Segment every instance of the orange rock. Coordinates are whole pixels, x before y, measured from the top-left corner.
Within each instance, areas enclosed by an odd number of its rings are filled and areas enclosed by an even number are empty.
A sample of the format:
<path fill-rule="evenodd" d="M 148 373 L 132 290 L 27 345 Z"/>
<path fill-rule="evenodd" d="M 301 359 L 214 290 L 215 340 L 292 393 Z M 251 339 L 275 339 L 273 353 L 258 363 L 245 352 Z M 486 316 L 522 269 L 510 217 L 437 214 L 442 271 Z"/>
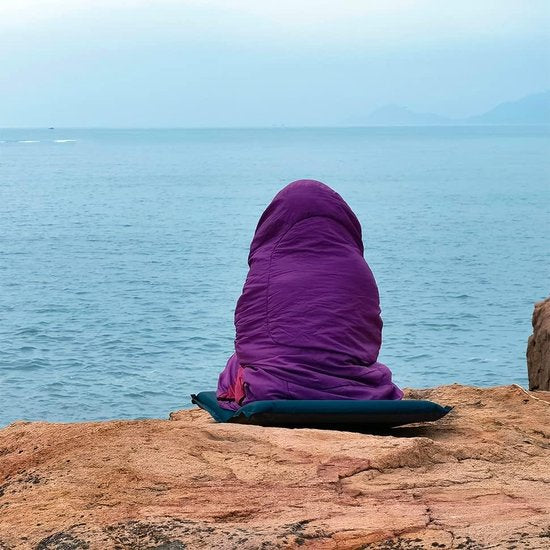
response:
<path fill-rule="evenodd" d="M 528 339 L 527 356 L 529 387 L 530 390 L 539 390 L 550 391 L 550 297 L 545 300 L 537 303 L 536 302 L 532 319 L 533 333 Z"/>
<path fill-rule="evenodd" d="M 67 424 L 18 422 L 0 430 L 0 549 L 33 549 L 208 549 L 309 548 L 313 549 L 516 548 L 550 548 L 550 392 L 529 393 L 517 386 L 480 388 L 451 385 L 427 390 L 408 390 L 408 397 L 425 398 L 456 407 L 447 417 L 435 423 L 393 429 L 390 435 L 216 424 L 199 409 L 174 412 L 170 419 Z"/>

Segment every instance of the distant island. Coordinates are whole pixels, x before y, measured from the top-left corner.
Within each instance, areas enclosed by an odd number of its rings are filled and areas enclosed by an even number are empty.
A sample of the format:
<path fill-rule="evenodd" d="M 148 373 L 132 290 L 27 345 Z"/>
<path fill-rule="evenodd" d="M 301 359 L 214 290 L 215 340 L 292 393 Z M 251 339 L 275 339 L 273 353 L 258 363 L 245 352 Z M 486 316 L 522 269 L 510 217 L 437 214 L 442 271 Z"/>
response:
<path fill-rule="evenodd" d="M 550 91 L 525 96 L 518 100 L 501 103 L 485 113 L 465 118 L 455 119 L 431 113 L 416 112 L 404 106 L 394 105 L 386 105 L 375 110 L 365 117 L 360 117 L 348 120 L 347 124 L 354 126 L 414 126 L 455 125 L 493 125 L 550 124 Z"/>

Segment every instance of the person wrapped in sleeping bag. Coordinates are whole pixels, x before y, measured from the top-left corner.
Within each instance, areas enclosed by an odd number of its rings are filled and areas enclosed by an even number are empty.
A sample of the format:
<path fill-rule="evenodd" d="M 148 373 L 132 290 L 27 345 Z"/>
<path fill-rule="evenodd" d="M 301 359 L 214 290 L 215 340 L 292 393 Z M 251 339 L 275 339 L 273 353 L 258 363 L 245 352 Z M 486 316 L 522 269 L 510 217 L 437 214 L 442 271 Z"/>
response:
<path fill-rule="evenodd" d="M 311 400 L 343 399 L 354 400 L 402 399 L 403 393 L 394 383 L 389 368 L 377 361 L 382 339 L 382 324 L 377 286 L 373 275 L 363 256 L 364 250 L 360 223 L 351 209 L 339 194 L 321 182 L 310 180 L 299 180 L 288 185 L 279 192 L 261 216 L 252 241 L 248 258 L 249 271 L 235 311 L 235 350 L 219 378 L 216 396 L 221 407 L 234 411 L 253 401 L 290 399 Z"/>

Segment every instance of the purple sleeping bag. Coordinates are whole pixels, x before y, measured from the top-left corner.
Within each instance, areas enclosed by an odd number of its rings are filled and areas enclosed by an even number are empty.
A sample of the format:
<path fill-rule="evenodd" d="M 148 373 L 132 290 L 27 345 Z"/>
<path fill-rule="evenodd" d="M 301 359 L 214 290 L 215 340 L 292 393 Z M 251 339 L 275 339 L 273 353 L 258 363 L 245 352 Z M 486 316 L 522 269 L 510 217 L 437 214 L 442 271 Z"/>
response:
<path fill-rule="evenodd" d="M 278 193 L 262 215 L 257 226 L 248 257 L 249 271 L 235 311 L 235 352 L 220 375 L 216 395 L 220 406 L 234 411 L 251 402 L 267 400 L 393 400 L 402 398 L 403 392 L 392 383 L 390 369 L 377 361 L 381 344 L 382 324 L 377 286 L 371 270 L 363 257 L 364 250 L 360 223 L 346 202 L 328 186 L 313 180 L 299 180 L 288 185 Z"/>

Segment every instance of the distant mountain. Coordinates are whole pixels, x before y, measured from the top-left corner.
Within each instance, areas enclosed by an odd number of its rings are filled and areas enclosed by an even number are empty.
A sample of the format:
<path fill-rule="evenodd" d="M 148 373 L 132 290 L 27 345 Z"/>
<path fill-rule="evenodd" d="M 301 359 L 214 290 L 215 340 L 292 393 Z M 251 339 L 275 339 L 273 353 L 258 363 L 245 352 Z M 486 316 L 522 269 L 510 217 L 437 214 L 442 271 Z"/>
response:
<path fill-rule="evenodd" d="M 483 114 L 464 119 L 464 122 L 470 124 L 550 124 L 550 90 L 542 93 L 527 96 L 519 100 L 502 103 Z"/>
<path fill-rule="evenodd" d="M 413 111 L 406 107 L 395 105 L 387 105 L 377 109 L 362 119 L 356 119 L 348 122 L 353 125 L 394 126 L 456 125 L 499 124 L 550 124 L 550 90 L 546 92 L 530 95 L 516 101 L 502 103 L 482 114 L 470 117 L 458 119 L 453 119 L 431 113 L 420 113 Z"/>

